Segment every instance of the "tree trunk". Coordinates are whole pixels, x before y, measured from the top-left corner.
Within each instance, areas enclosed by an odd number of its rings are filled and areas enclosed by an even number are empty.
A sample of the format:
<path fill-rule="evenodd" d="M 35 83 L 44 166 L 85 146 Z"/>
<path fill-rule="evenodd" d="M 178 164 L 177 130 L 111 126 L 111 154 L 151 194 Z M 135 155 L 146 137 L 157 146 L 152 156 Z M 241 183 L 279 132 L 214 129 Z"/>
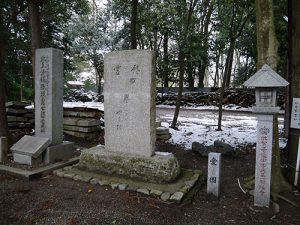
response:
<path fill-rule="evenodd" d="M 261 68 L 264 64 L 268 64 L 274 70 L 276 70 L 278 57 L 277 56 L 277 51 L 278 45 L 276 37 L 275 30 L 273 14 L 273 5 L 272 0 L 255 0 L 256 10 L 256 16 L 257 38 L 257 53 L 258 57 L 257 70 Z M 286 182 L 282 174 L 280 163 L 279 138 L 278 133 L 278 115 L 274 115 L 273 120 L 273 135 L 272 158 L 271 191 L 274 193 L 272 197 L 276 197 L 279 193 L 290 189 L 289 185 Z"/>
<path fill-rule="evenodd" d="M 131 3 L 132 10 L 131 15 L 131 37 L 130 35 L 131 43 L 131 49 L 137 49 L 137 21 L 138 5 L 138 0 L 132 0 Z"/>
<path fill-rule="evenodd" d="M 205 69 L 205 66 L 201 63 L 198 67 L 198 79 L 199 77 L 198 86 L 199 88 L 203 88 L 204 86 Z"/>
<path fill-rule="evenodd" d="M 184 63 L 185 58 L 183 50 L 181 50 L 180 48 L 178 57 L 179 63 L 179 85 L 178 94 L 176 102 L 176 106 L 174 115 L 173 120 L 171 126 L 171 128 L 175 129 L 176 128 L 177 120 L 178 119 L 181 102 L 182 95 L 183 89 L 184 77 L 185 65 L 185 61 Z"/>
<path fill-rule="evenodd" d="M 226 76 L 226 80 L 225 87 L 229 87 L 230 85 L 230 81 L 232 68 L 234 52 L 235 44 L 235 39 L 231 39 L 230 42 L 230 43 L 226 59 L 225 66 L 224 79 Z"/>
<path fill-rule="evenodd" d="M 4 74 L 3 67 L 4 63 L 5 53 L 5 48 L 7 44 L 6 39 L 7 41 L 7 37 L 5 36 L 5 32 L 3 24 L 0 24 L 0 137 L 2 136 L 7 137 L 8 141 L 8 144 L 9 148 L 12 144 L 12 141 L 11 136 L 9 132 L 7 120 L 6 107 L 5 108 L 6 97 L 5 93 Z M 1 20 L 2 16 L 0 16 Z"/>
<path fill-rule="evenodd" d="M 289 73 L 290 91 L 289 95 L 290 99 L 290 105 L 292 105 L 292 98 L 300 98 L 300 0 L 289 0 L 289 16 L 288 14 L 289 22 Z M 288 160 L 290 166 L 288 172 L 288 179 L 290 182 L 294 182 L 295 171 L 297 155 L 298 151 L 298 142 L 300 134 L 300 130 L 291 128 L 289 130 L 288 149 L 289 153 Z M 297 186 L 299 187 L 300 184 L 299 179 Z M 290 110 L 291 113 L 291 107 Z"/>
<path fill-rule="evenodd" d="M 188 83 L 189 90 L 192 91 L 194 90 L 194 83 L 193 68 L 193 63 L 191 62 L 191 58 L 192 57 L 188 56 L 187 63 L 188 64 L 187 67 Z"/>
<path fill-rule="evenodd" d="M 35 70 L 35 50 L 42 47 L 42 29 L 40 13 L 39 7 L 40 1 L 36 0 L 30 0 L 29 3 L 29 16 L 31 32 L 31 46 L 32 58 L 33 78 L 33 86 L 34 88 Z"/>
<path fill-rule="evenodd" d="M 275 32 L 274 18 L 273 9 L 273 0 L 255 0 L 256 10 L 256 22 L 257 38 L 258 60 L 257 64 L 257 68 L 261 68 L 265 64 L 267 64 L 276 71 L 277 68 L 278 58 L 277 52 L 278 48 L 278 43 Z"/>
<path fill-rule="evenodd" d="M 167 31 L 164 35 L 163 42 L 163 63 L 164 67 L 163 72 L 163 87 L 168 87 L 169 85 L 168 86 L 169 80 L 169 65 L 168 48 L 168 42 L 169 40 L 168 33 Z"/>

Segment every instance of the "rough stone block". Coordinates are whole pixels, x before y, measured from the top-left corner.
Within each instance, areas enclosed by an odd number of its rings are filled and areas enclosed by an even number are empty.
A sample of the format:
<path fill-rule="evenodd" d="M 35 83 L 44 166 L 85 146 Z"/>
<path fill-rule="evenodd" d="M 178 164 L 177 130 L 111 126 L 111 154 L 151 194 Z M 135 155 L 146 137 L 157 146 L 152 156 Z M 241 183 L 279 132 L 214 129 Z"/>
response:
<path fill-rule="evenodd" d="M 61 144 L 57 145 L 48 147 L 45 152 L 43 158 L 43 160 L 45 164 L 52 163 L 59 161 L 64 160 L 71 158 L 74 154 L 75 148 L 74 143 L 65 141 Z"/>
<path fill-rule="evenodd" d="M 34 158 L 36 158 L 41 155 L 42 152 L 50 145 L 50 141 L 48 138 L 32 136 L 25 135 L 14 145 L 11 147 L 11 151 L 14 153 L 16 153 L 30 156 Z"/>
<path fill-rule="evenodd" d="M 65 126 L 63 126 L 64 130 L 66 130 L 78 132 L 88 133 L 95 132 L 101 130 L 101 127 L 99 126 L 82 127 L 81 126 L 63 125 Z"/>
<path fill-rule="evenodd" d="M 99 111 L 75 111 L 68 109 L 64 109 L 63 114 L 64 117 L 73 117 L 90 118 L 101 118 L 103 115 L 103 113 Z"/>
<path fill-rule="evenodd" d="M 87 133 L 81 132 L 72 131 L 64 130 L 64 134 L 65 132 L 66 134 L 80 138 L 92 139 L 96 138 L 98 135 L 99 134 L 95 132 L 91 133 Z"/>
<path fill-rule="evenodd" d="M 97 119 L 81 118 L 64 117 L 63 122 L 64 125 L 78 126 L 83 127 L 88 127 L 97 126 L 101 124 L 101 121 Z"/>
<path fill-rule="evenodd" d="M 180 172 L 180 167 L 178 162 L 172 153 L 166 154 L 157 154 L 151 157 L 142 156 L 129 154 L 116 153 L 108 151 L 100 146 L 92 148 L 83 151 L 80 157 L 80 162 L 76 166 L 77 168 L 90 171 L 97 172 L 101 172 L 106 174 L 119 175 L 127 177 L 151 182 L 156 183 L 166 183 L 171 182 L 177 178 Z"/>

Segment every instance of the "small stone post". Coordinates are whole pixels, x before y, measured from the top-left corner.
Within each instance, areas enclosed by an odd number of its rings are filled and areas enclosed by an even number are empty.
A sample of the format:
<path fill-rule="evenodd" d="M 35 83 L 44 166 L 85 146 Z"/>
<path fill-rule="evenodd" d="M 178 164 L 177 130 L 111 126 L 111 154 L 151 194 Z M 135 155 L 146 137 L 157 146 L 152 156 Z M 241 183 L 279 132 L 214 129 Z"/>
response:
<path fill-rule="evenodd" d="M 7 160 L 8 147 L 7 144 L 7 138 L 5 137 L 0 137 L 0 163 L 5 163 Z"/>
<path fill-rule="evenodd" d="M 209 153 L 208 160 L 208 167 L 207 186 L 207 193 L 210 193 L 214 195 L 219 198 L 220 192 L 220 172 L 221 164 L 221 153 Z"/>

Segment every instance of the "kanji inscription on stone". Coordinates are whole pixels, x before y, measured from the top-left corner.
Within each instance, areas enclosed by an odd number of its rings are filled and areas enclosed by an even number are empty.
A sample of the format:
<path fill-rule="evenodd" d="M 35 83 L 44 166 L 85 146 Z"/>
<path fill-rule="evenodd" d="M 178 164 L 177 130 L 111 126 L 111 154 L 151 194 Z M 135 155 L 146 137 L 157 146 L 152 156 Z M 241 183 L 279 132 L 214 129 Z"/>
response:
<path fill-rule="evenodd" d="M 211 193 L 216 196 L 219 197 L 220 193 L 220 176 L 221 158 L 221 154 L 219 153 L 209 153 L 208 160 L 208 166 L 207 185 L 207 193 Z"/>
<path fill-rule="evenodd" d="M 290 126 L 291 128 L 300 129 L 300 98 L 293 98 L 293 101 L 291 115 L 291 124 Z"/>

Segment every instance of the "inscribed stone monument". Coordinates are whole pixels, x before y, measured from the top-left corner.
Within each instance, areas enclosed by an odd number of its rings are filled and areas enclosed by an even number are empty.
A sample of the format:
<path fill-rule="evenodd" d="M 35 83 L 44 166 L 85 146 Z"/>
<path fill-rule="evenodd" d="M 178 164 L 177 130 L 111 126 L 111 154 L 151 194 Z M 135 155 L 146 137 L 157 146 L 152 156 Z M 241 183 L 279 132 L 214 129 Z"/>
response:
<path fill-rule="evenodd" d="M 264 206 L 269 207 L 270 195 L 271 172 L 272 150 L 273 120 L 273 115 L 258 115 L 257 131 L 257 135 L 256 156 L 255 181 L 254 205 L 259 206 Z"/>
<path fill-rule="evenodd" d="M 217 197 L 219 197 L 220 193 L 220 177 L 221 159 L 221 153 L 215 153 L 211 152 L 208 156 L 208 166 L 207 185 L 207 193 L 210 193 L 216 196 Z"/>
<path fill-rule="evenodd" d="M 105 121 L 105 146 L 108 151 L 142 155 L 143 156 L 152 156 L 154 152 L 155 138 L 155 92 L 156 80 L 154 70 L 154 52 L 144 50 L 130 51 L 120 51 L 107 54 L 104 61 L 104 77 L 105 83 L 104 87 Z"/>
<path fill-rule="evenodd" d="M 99 146 L 90 149 L 84 150 L 81 154 L 79 163 L 76 167 L 83 170 L 122 176 L 156 183 L 169 183 L 176 179 L 180 173 L 180 167 L 178 162 L 172 153 L 163 155 L 154 152 L 156 134 L 155 133 L 155 92 L 154 53 L 146 50 L 128 50 L 109 53 L 104 57 L 104 68 L 105 128 L 105 147 Z"/>
<path fill-rule="evenodd" d="M 63 53 L 61 50 L 52 48 L 46 48 L 44 49 L 37 49 L 36 52 L 35 75 L 35 130 L 36 136 L 41 137 L 45 137 L 50 139 L 52 145 L 61 144 L 63 140 Z"/>

